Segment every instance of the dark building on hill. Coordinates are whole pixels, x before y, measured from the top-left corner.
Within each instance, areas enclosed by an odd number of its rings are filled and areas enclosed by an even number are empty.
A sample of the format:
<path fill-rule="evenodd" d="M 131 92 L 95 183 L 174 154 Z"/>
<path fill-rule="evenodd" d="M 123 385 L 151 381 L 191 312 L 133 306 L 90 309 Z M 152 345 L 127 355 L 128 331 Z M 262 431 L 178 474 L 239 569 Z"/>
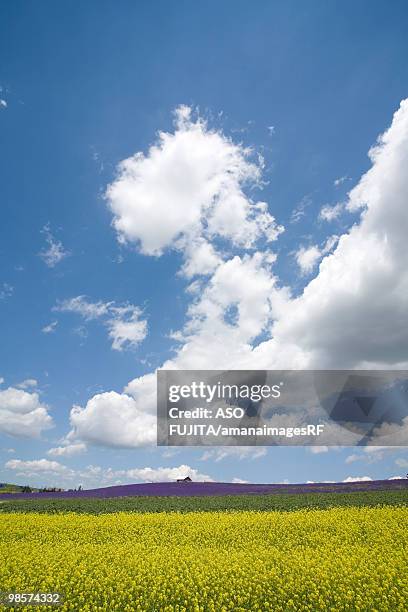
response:
<path fill-rule="evenodd" d="M 192 479 L 188 476 L 187 476 L 184 478 L 177 479 L 177 482 L 192 482 Z"/>

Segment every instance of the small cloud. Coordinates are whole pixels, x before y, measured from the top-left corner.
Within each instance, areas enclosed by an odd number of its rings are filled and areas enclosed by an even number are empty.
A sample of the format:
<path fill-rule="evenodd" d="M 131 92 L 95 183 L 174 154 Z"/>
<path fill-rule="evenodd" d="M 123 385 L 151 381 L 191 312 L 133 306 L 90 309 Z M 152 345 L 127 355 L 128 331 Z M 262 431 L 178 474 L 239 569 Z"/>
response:
<path fill-rule="evenodd" d="M 70 255 L 70 252 L 65 249 L 60 241 L 55 238 L 51 232 L 49 223 L 47 223 L 41 231 L 45 236 L 47 247 L 42 250 L 39 255 L 44 262 L 48 267 L 53 268 L 64 259 Z"/>
<path fill-rule="evenodd" d="M 292 224 L 297 223 L 304 217 L 306 213 L 306 209 L 311 205 L 312 201 L 311 197 L 309 195 L 305 195 L 293 210 L 291 214 L 290 223 Z"/>
<path fill-rule="evenodd" d="M 362 456 L 355 454 L 350 454 L 352 455 L 347 456 L 345 460 L 346 465 L 347 464 L 350 464 L 360 460 L 362 459 Z"/>
<path fill-rule="evenodd" d="M 43 327 L 41 331 L 46 334 L 54 333 L 58 324 L 58 321 L 54 321 L 49 324 Z"/>
<path fill-rule="evenodd" d="M 10 436 L 30 438 L 39 438 L 42 432 L 49 429 L 54 426 L 53 420 L 48 411 L 48 406 L 41 403 L 38 392 L 31 392 L 14 387 L 0 390 L 0 432 Z"/>
<path fill-rule="evenodd" d="M 325 221 L 330 222 L 338 218 L 344 209 L 344 203 L 338 203 L 334 205 L 326 205 L 321 208 L 319 215 L 319 219 Z"/>
<path fill-rule="evenodd" d="M 38 383 L 36 379 L 26 379 L 20 383 L 16 385 L 18 387 L 16 388 L 25 389 L 33 388 L 37 387 Z"/>
<path fill-rule="evenodd" d="M 144 482 L 173 482 L 178 479 L 182 479 L 188 476 L 194 481 L 199 482 L 211 482 L 212 478 L 208 475 L 200 473 L 199 471 L 187 465 L 184 464 L 177 467 L 163 467 L 153 468 L 149 467 L 141 468 L 137 468 L 126 470 L 123 475 L 128 479 L 141 481 Z"/>
<path fill-rule="evenodd" d="M 397 458 L 395 462 L 397 466 L 403 469 L 407 469 L 408 467 L 408 460 L 407 460 L 403 458 Z"/>
<path fill-rule="evenodd" d="M 80 454 L 84 453 L 87 449 L 86 443 L 77 442 L 79 443 L 71 443 L 67 442 L 65 445 L 49 449 L 47 452 L 47 455 L 55 457 L 69 457 Z"/>
<path fill-rule="evenodd" d="M 180 449 L 176 447 L 168 447 L 163 450 L 162 455 L 163 458 L 171 458 L 179 454 L 180 453 Z"/>
<path fill-rule="evenodd" d="M 249 483 L 249 481 L 236 477 L 232 479 L 232 483 L 237 484 L 245 484 Z"/>
<path fill-rule="evenodd" d="M 148 333 L 147 321 L 141 318 L 142 314 L 142 310 L 137 306 L 130 304 L 116 305 L 114 301 L 108 302 L 90 302 L 85 296 L 81 295 L 58 303 L 53 309 L 60 312 L 69 312 L 78 314 L 86 321 L 104 318 L 103 323 L 109 330 L 108 335 L 112 342 L 112 348 L 118 351 L 135 348 L 144 340 Z M 80 326 L 74 331 L 82 338 L 86 337 L 87 333 L 86 327 Z"/>
<path fill-rule="evenodd" d="M 54 311 L 61 312 L 69 312 L 78 314 L 87 321 L 99 318 L 107 314 L 113 302 L 104 302 L 100 301 L 96 302 L 89 302 L 85 295 L 81 295 L 76 297 L 59 302 L 53 309 Z"/>
<path fill-rule="evenodd" d="M 81 326 L 78 326 L 73 329 L 73 333 L 83 340 L 85 340 L 88 336 L 88 332 L 87 328 L 83 325 L 79 325 Z"/>
<path fill-rule="evenodd" d="M 147 321 L 140 318 L 142 314 L 141 309 L 130 304 L 129 306 L 117 307 L 112 308 L 113 317 L 107 320 L 106 324 L 109 330 L 109 336 L 112 341 L 112 349 L 119 351 L 129 348 L 133 348 L 139 345 L 145 338 L 147 334 Z"/>
<path fill-rule="evenodd" d="M 237 447 L 228 446 L 224 447 L 218 447 L 218 448 L 205 451 L 201 457 L 202 462 L 210 459 L 216 462 L 229 458 L 241 460 L 246 459 L 254 460 L 263 457 L 267 454 L 267 449 L 264 447 Z"/>
<path fill-rule="evenodd" d="M 268 126 L 267 129 L 270 136 L 274 134 L 276 130 L 275 127 L 276 126 L 270 125 L 272 126 Z"/>
<path fill-rule="evenodd" d="M 343 480 L 344 483 L 363 482 L 367 481 L 372 481 L 372 478 L 368 476 L 355 477 L 349 476 Z"/>
<path fill-rule="evenodd" d="M 335 179 L 334 182 L 334 186 L 337 187 L 344 183 L 345 182 L 352 179 L 346 175 Z"/>
<path fill-rule="evenodd" d="M 318 454 L 327 453 L 329 450 L 330 449 L 326 446 L 316 446 L 318 445 L 309 447 L 311 453 L 314 454 Z"/>
<path fill-rule="evenodd" d="M 7 283 L 3 283 L 2 287 L 0 289 L 0 301 L 6 300 L 7 298 L 11 297 L 14 291 L 14 290 L 13 286 L 12 286 Z"/>
<path fill-rule="evenodd" d="M 322 257 L 330 252 L 336 244 L 338 240 L 338 236 L 329 236 L 322 248 L 317 245 L 313 245 L 309 247 L 301 247 L 295 254 L 296 261 L 301 271 L 301 273 L 305 275 L 311 272 Z"/>
<path fill-rule="evenodd" d="M 57 475 L 66 475 L 71 471 L 65 466 L 55 461 L 50 461 L 46 459 L 34 460 L 27 460 L 13 459 L 6 462 L 5 467 L 6 469 L 15 470 L 19 475 L 32 477 L 44 474 Z"/>
<path fill-rule="evenodd" d="M 399 451 L 401 447 L 395 446 L 391 447 L 383 446 L 365 446 L 362 450 L 361 454 L 357 454 L 355 453 L 348 456 L 345 461 L 346 464 L 350 464 L 359 461 L 363 461 L 364 463 L 371 464 L 381 461 L 384 458 L 385 454 L 391 454 Z"/>
<path fill-rule="evenodd" d="M 91 146 L 92 159 L 98 166 L 98 170 L 101 174 L 104 170 L 104 163 L 102 159 L 100 154 L 94 146 Z"/>
<path fill-rule="evenodd" d="M 311 273 L 314 268 L 321 257 L 321 251 L 317 245 L 313 245 L 306 248 L 302 247 L 297 251 L 295 255 L 296 261 L 303 275 Z"/>
<path fill-rule="evenodd" d="M 196 280 L 191 283 L 187 287 L 185 291 L 189 294 L 194 295 L 198 295 L 202 290 L 203 286 L 201 281 L 200 280 Z"/>
<path fill-rule="evenodd" d="M 8 105 L 5 99 L 0 98 L 0 108 L 5 108 L 3 109 L 7 108 Z"/>

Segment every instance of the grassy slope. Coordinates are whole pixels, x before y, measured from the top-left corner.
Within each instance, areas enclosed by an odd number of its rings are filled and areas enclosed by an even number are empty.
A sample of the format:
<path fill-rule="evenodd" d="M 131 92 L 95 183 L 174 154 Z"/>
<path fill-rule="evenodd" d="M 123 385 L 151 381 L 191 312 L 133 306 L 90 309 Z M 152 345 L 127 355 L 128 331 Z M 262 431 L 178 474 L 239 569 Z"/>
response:
<path fill-rule="evenodd" d="M 13 484 L 9 483 L 0 483 L 0 494 L 12 494 L 19 493 L 23 492 L 24 488 L 23 486 Z M 32 491 L 36 491 L 39 489 L 31 488 Z"/>
<path fill-rule="evenodd" d="M 314 508 L 323 509 L 332 507 L 349 506 L 408 505 L 408 489 L 398 491 L 386 491 L 342 493 L 321 493 L 301 494 L 247 495 L 220 496 L 208 497 L 124 497 L 100 499 L 94 498 L 14 500 L 0 501 L 0 512 L 44 512 L 48 513 L 67 512 L 89 513 L 93 514 L 110 513 L 122 511 L 135 512 L 178 512 L 201 511 L 229 511 L 252 510 L 261 511 L 276 510 L 289 511 L 305 508 Z"/>

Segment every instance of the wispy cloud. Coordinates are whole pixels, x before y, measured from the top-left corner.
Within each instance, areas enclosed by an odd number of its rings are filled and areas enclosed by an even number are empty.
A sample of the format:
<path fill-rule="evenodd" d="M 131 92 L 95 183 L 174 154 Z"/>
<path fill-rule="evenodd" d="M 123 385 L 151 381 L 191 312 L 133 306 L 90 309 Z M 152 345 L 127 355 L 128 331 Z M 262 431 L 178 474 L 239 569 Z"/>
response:
<path fill-rule="evenodd" d="M 312 204 L 312 200 L 310 195 L 305 195 L 292 211 L 290 219 L 290 223 L 293 224 L 298 223 L 306 214 L 306 209 Z"/>
<path fill-rule="evenodd" d="M 104 302 L 100 301 L 94 302 L 89 301 L 86 296 L 81 295 L 60 302 L 54 308 L 55 311 L 79 314 L 85 321 L 89 321 L 97 319 L 102 319 L 104 324 L 108 329 L 108 335 L 112 342 L 112 349 L 119 351 L 136 347 L 143 341 L 147 335 L 148 331 L 147 321 L 141 318 L 143 313 L 139 307 L 131 304 L 126 304 L 118 305 L 114 302 Z"/>
<path fill-rule="evenodd" d="M 334 180 L 334 186 L 337 187 L 341 185 L 345 182 L 351 180 L 347 175 L 344 175 Z"/>
<path fill-rule="evenodd" d="M 11 297 L 14 291 L 14 287 L 7 283 L 3 283 L 2 287 L 0 289 L 0 301 L 6 300 L 7 298 Z"/>
<path fill-rule="evenodd" d="M 266 456 L 268 450 L 264 447 L 221 447 L 205 451 L 201 457 L 202 461 L 212 460 L 216 462 L 231 458 L 237 460 L 249 459 L 252 460 L 258 459 Z"/>
<path fill-rule="evenodd" d="M 52 448 L 47 451 L 47 455 L 55 457 L 70 457 L 75 456 L 81 454 L 85 452 L 87 448 L 86 444 L 80 442 L 72 443 L 66 442 L 66 444 L 61 446 Z"/>
<path fill-rule="evenodd" d="M 41 258 L 48 267 L 53 268 L 64 259 L 70 255 L 70 252 L 65 249 L 60 241 L 55 238 L 54 237 L 51 231 L 49 222 L 47 223 L 41 231 L 45 236 L 46 246 L 39 254 Z"/>
<path fill-rule="evenodd" d="M 346 207 L 343 203 L 338 203 L 333 205 L 326 205 L 322 207 L 319 213 L 319 219 L 325 221 L 330 222 L 338 218 Z"/>
<path fill-rule="evenodd" d="M 20 383 L 16 385 L 18 388 L 22 389 L 26 389 L 33 388 L 37 387 L 38 383 L 36 379 L 30 378 L 31 379 L 26 379 L 24 380 Z"/>
<path fill-rule="evenodd" d="M 100 301 L 94 302 L 89 301 L 86 296 L 80 295 L 75 297 L 61 301 L 58 305 L 53 308 L 53 310 L 61 312 L 69 312 L 78 314 L 87 321 L 88 321 L 102 317 L 108 314 L 111 308 L 114 304 L 114 302 L 104 302 Z"/>
<path fill-rule="evenodd" d="M 58 321 L 52 321 L 51 323 L 43 327 L 41 331 L 46 334 L 54 333 L 58 324 Z"/>

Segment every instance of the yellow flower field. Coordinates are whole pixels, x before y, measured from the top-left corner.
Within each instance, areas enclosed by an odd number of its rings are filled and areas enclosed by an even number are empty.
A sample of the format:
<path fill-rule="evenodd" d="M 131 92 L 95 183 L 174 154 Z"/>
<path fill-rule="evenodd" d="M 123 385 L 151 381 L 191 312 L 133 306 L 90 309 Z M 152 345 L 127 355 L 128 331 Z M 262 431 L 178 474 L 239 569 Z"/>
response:
<path fill-rule="evenodd" d="M 0 590 L 29 592 L 60 591 L 65 594 L 65 603 L 58 609 L 76 611 L 214 611 L 245 610 L 298 611 L 302 610 L 398 611 L 408 611 L 407 509 L 399 507 L 366 508 L 362 507 L 310 511 L 165 514 L 134 514 L 124 513 L 96 515 L 1 514 L 0 522 Z M 22 608 L 39 611 L 52 609 L 42 606 Z"/>

